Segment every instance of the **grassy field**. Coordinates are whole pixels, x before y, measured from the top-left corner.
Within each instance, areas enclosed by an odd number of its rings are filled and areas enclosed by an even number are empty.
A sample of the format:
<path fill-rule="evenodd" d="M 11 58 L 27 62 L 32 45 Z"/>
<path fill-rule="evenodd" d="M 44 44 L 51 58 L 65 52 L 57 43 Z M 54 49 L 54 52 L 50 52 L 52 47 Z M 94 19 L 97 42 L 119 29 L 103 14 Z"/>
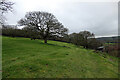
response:
<path fill-rule="evenodd" d="M 93 50 L 88 50 L 81 47 L 78 47 L 74 45 L 67 43 L 60 42 L 54 41 L 48 41 L 48 44 L 44 44 L 42 40 L 31 40 L 28 38 L 16 38 L 6 37 L 2 37 L 2 71 L 3 69 L 2 77 L 5 78 L 41 78 L 45 77 L 50 78 L 91 78 L 118 78 L 118 59 L 114 57 L 107 56 L 107 58 L 105 58 L 99 55 L 99 53 L 94 53 Z"/>

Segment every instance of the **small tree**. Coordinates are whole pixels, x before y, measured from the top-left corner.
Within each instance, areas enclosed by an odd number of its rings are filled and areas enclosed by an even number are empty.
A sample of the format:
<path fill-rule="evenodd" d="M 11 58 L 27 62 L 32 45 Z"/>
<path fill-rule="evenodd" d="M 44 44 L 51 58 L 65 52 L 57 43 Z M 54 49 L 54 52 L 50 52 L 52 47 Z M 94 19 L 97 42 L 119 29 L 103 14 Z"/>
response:
<path fill-rule="evenodd" d="M 98 48 L 99 47 L 103 45 L 102 42 L 101 42 L 95 38 L 90 38 L 88 41 L 88 48 L 94 49 L 97 50 Z"/>
<path fill-rule="evenodd" d="M 83 39 L 84 39 L 82 35 L 78 33 L 73 33 L 69 35 L 71 43 L 72 43 L 79 46 L 83 46 Z"/>
<path fill-rule="evenodd" d="M 78 34 L 82 35 L 83 39 L 83 44 L 84 48 L 88 48 L 88 41 L 90 38 L 94 38 L 94 34 L 88 31 L 82 31 Z"/>
<path fill-rule="evenodd" d="M 23 37 L 28 37 L 32 39 L 30 40 L 34 40 L 38 38 L 39 34 L 39 33 L 34 31 L 34 28 L 30 28 L 26 26 L 27 27 L 23 27 L 22 30 L 26 33 L 24 34 L 25 36 Z M 39 36 L 39 38 L 40 38 L 40 37 Z"/>
<path fill-rule="evenodd" d="M 69 35 L 70 41 L 72 43 L 79 46 L 83 46 L 85 48 L 91 48 L 95 49 L 96 48 L 100 45 L 99 42 L 100 41 L 98 41 L 94 38 L 94 34 L 88 31 L 82 31 L 78 33 L 73 33 Z"/>
<path fill-rule="evenodd" d="M 69 29 L 65 28 L 64 27 L 56 18 L 53 14 L 46 12 L 34 11 L 36 12 L 29 12 L 24 16 L 26 17 L 22 19 L 18 22 L 20 25 L 24 25 L 27 26 L 31 28 L 33 28 L 33 30 L 39 32 L 41 37 L 42 37 L 43 40 L 44 38 L 44 43 L 47 43 L 48 38 L 51 36 L 56 36 L 54 35 L 61 36 L 65 36 L 63 35 L 67 34 L 68 30 Z"/>

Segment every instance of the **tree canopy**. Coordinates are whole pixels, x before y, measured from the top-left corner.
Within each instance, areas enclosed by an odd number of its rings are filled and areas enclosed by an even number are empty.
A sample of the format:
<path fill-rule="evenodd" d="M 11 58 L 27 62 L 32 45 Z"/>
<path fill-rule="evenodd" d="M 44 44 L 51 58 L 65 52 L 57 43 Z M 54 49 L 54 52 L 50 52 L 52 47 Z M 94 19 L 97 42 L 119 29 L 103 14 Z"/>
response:
<path fill-rule="evenodd" d="M 54 15 L 50 13 L 46 12 L 35 11 L 33 12 L 28 12 L 25 16 L 24 18 L 20 19 L 21 20 L 17 22 L 21 25 L 23 25 L 35 31 L 39 32 L 41 37 L 42 37 L 43 40 L 44 38 L 45 43 L 47 43 L 47 39 L 51 36 L 57 36 L 62 37 L 68 33 L 68 29 L 63 27 L 62 23 L 60 23 Z"/>

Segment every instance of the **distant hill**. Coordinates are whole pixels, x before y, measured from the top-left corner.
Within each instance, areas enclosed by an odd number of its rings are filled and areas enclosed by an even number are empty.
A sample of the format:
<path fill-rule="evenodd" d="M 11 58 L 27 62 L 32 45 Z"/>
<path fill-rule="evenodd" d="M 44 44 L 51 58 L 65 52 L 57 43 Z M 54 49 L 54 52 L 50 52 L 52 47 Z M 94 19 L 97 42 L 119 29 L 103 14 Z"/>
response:
<path fill-rule="evenodd" d="M 118 42 L 118 38 L 120 40 L 120 36 L 113 36 L 111 37 L 105 37 L 95 38 L 98 40 L 105 42 Z M 120 42 L 120 41 L 119 41 L 119 42 Z"/>

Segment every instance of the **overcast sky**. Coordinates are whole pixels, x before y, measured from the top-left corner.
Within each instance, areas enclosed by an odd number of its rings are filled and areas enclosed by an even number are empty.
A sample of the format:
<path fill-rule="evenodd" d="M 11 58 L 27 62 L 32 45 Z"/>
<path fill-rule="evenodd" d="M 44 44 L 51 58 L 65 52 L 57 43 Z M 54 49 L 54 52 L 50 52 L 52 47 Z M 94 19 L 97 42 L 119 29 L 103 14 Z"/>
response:
<path fill-rule="evenodd" d="M 22 18 L 24 18 L 24 14 L 25 16 L 26 12 L 33 11 L 46 11 L 52 13 L 53 13 L 62 24 L 69 29 L 69 33 L 78 32 L 85 30 L 87 30 L 94 33 L 97 37 L 100 36 L 111 36 L 118 35 L 118 4 L 117 0 L 104 0 L 104 3 L 103 0 L 93 0 L 88 2 L 87 0 L 84 0 L 84 3 L 83 0 L 8 0 L 15 3 L 13 7 L 14 9 L 14 11 L 12 13 L 10 12 L 5 15 L 7 19 L 7 23 L 12 25 L 13 24 L 17 24 L 17 20 L 18 21 Z"/>

